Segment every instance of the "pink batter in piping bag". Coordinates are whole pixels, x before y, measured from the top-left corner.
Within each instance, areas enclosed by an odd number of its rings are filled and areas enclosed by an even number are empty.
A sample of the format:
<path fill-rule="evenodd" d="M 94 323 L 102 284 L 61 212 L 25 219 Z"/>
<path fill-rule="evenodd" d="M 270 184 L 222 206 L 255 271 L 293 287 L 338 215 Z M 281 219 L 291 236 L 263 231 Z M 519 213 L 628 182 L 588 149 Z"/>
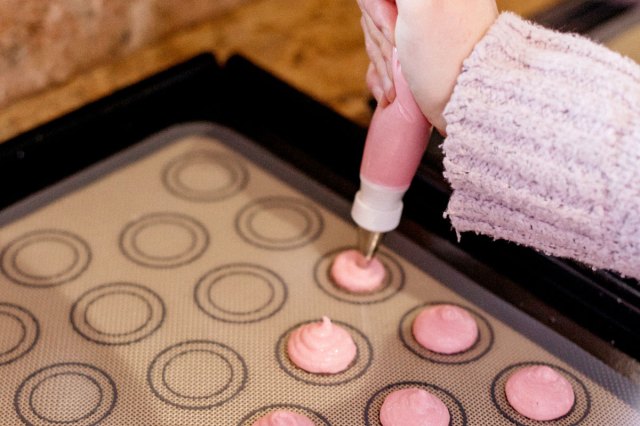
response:
<path fill-rule="evenodd" d="M 352 217 L 360 229 L 359 247 L 367 261 L 372 258 L 381 240 L 383 234 L 396 228 L 399 224 L 403 206 L 402 199 L 412 180 L 425 150 L 432 127 L 417 105 L 402 73 L 395 48 L 393 60 L 393 76 L 396 92 L 396 98 L 392 103 L 384 107 L 378 106 L 375 111 L 367 134 L 360 172 L 361 186 L 355 197 L 351 213 Z"/>

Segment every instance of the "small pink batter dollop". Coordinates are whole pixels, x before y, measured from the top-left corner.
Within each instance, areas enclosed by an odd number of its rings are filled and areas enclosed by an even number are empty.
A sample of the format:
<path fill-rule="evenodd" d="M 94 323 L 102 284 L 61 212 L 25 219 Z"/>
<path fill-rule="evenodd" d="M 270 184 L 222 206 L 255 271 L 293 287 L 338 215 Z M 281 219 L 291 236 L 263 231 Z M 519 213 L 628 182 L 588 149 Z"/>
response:
<path fill-rule="evenodd" d="M 331 267 L 331 277 L 338 286 L 354 293 L 366 293 L 375 291 L 381 286 L 384 280 L 386 273 L 384 266 L 375 256 L 367 263 L 363 255 L 357 250 L 350 249 L 339 253 L 335 258 Z"/>
<path fill-rule="evenodd" d="M 425 308 L 415 319 L 412 328 L 413 334 L 418 343 L 427 349 L 437 353 L 446 354 L 454 354 L 468 350 L 476 341 L 478 337 L 478 327 L 473 317 L 463 308 L 453 305 L 442 304 Z"/>
<path fill-rule="evenodd" d="M 303 325 L 292 332 L 287 343 L 287 350 L 290 360 L 297 366 L 308 372 L 315 373 L 337 373 L 343 371 L 351 364 L 357 353 L 357 348 L 351 336 L 345 329 L 332 323 L 328 317 L 323 316 L 321 322 L 316 322 Z"/>
<path fill-rule="evenodd" d="M 392 392 L 386 397 L 380 409 L 380 421 L 383 426 L 448 426 L 450 421 L 450 414 L 446 406 L 439 398 L 423 389 L 417 388 L 407 388 Z"/>
<path fill-rule="evenodd" d="M 301 414 L 285 410 L 279 410 L 270 413 L 258 419 L 252 426 L 314 426 L 314 423 L 307 417 Z"/>
<path fill-rule="evenodd" d="M 505 385 L 505 391 L 508 402 L 517 412 L 530 419 L 544 421 L 557 419 L 567 414 L 574 405 L 575 397 L 573 389 L 568 381 L 555 370 L 546 365 L 524 367 L 518 370 L 509 377 Z"/>

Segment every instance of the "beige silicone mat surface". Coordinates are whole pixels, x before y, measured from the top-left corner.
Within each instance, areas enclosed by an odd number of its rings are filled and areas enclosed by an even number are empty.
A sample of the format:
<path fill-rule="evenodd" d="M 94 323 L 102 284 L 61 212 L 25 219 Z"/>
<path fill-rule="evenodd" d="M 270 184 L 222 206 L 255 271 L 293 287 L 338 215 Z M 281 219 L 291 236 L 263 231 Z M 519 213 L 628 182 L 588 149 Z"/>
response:
<path fill-rule="evenodd" d="M 154 138 L 113 171 L 103 165 L 66 185 L 66 194 L 44 203 L 41 194 L 33 211 L 22 205 L 0 230 L 0 425 L 250 425 L 256 417 L 278 407 L 306 413 L 318 425 L 377 425 L 380 402 L 394 389 L 415 385 L 438 395 L 450 410 L 453 425 L 553 424 L 564 425 L 639 425 L 640 413 L 605 387 L 607 382 L 627 383 L 613 372 L 530 319 L 522 320 L 575 354 L 601 374 L 603 386 L 560 359 L 434 278 L 429 271 L 448 267 L 426 253 L 416 266 L 387 246 L 379 254 L 389 273 L 383 291 L 358 297 L 337 290 L 326 275 L 334 253 L 356 242 L 353 223 L 326 208 L 346 201 L 313 201 L 317 194 L 327 197 L 313 182 L 300 191 L 272 174 L 272 166 L 298 187 L 305 178 L 256 148 L 250 156 L 270 169 L 266 169 L 226 146 L 251 144 L 228 130 L 189 125 Z M 555 423 L 536 423 L 519 416 L 506 404 L 503 389 L 505 379 L 518 365 L 541 362 L 555 367 L 571 382 L 577 398 L 572 412 Z M 283 349 L 288 333 L 297 325 L 317 319 L 326 314 L 350 331 L 358 348 L 357 360 L 344 372 L 330 376 L 307 374 L 290 363 Z M 408 327 L 421 306 L 439 302 L 456 303 L 469 309 L 481 327 L 478 343 L 466 353 L 447 357 L 422 350 L 414 341 Z M 630 385 L 624 392 L 634 398 L 638 389 Z M 451 284 L 465 279 L 450 271 Z"/>

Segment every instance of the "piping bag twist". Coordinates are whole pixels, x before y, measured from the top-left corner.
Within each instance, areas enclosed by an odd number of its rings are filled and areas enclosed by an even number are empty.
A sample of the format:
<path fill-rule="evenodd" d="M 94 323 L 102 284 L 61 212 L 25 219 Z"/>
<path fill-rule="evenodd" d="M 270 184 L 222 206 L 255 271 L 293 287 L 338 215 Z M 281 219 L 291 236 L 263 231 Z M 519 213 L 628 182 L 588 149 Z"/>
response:
<path fill-rule="evenodd" d="M 356 194 L 351 213 L 353 219 L 365 234 L 360 243 L 360 249 L 368 260 L 372 257 L 383 233 L 396 229 L 400 221 L 403 206 L 402 199 L 412 180 L 426 148 L 432 127 L 416 103 L 401 70 L 395 49 L 392 60 L 394 82 L 396 90 L 396 97 L 392 103 L 384 107 L 378 105 L 371 120 L 365 144 L 360 173 L 361 188 Z"/>

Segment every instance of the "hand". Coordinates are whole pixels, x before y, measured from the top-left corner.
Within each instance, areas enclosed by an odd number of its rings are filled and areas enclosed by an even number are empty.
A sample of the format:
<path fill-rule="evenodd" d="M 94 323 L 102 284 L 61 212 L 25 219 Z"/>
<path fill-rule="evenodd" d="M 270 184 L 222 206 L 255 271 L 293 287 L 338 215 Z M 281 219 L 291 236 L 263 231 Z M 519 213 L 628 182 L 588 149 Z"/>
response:
<path fill-rule="evenodd" d="M 446 134 L 446 123 L 443 116 L 443 111 L 451 96 L 458 76 L 462 69 L 462 64 L 498 16 L 495 0 L 397 0 L 398 16 L 395 34 L 399 60 L 405 77 L 419 106 L 427 118 L 442 134 Z"/>
<path fill-rule="evenodd" d="M 395 96 L 394 89 L 389 87 L 392 81 L 390 46 L 397 46 L 398 54 L 403 73 L 420 108 L 428 119 L 442 134 L 446 135 L 446 123 L 443 116 L 443 111 L 450 98 L 463 62 L 498 16 L 495 0 L 395 0 L 358 0 L 363 14 L 363 25 L 368 54 L 372 62 L 367 77 L 367 82 L 374 96 L 384 93 L 383 102 L 391 102 Z M 390 11 L 396 6 L 397 20 L 393 21 L 394 15 Z"/>
<path fill-rule="evenodd" d="M 395 46 L 395 25 L 397 17 L 397 9 L 393 0 L 357 0 L 362 12 L 361 25 L 364 33 L 366 50 L 371 62 L 368 69 L 366 79 L 369 89 L 379 104 L 383 106 L 393 101 L 395 97 L 395 90 L 393 82 L 392 59 L 392 53 Z"/>

